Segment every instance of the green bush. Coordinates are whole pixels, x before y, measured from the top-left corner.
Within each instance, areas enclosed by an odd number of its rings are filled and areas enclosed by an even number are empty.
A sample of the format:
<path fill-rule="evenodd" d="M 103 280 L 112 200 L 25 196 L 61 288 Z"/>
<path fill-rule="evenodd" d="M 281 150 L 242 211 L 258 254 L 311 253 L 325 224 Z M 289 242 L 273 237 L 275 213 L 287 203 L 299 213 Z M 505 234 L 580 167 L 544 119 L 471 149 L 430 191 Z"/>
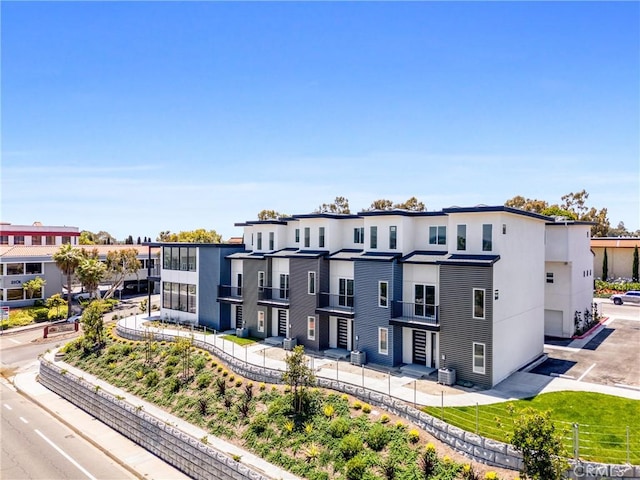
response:
<path fill-rule="evenodd" d="M 175 366 L 179 364 L 180 362 L 180 357 L 176 355 L 170 355 L 166 360 L 165 362 L 166 366 Z"/>
<path fill-rule="evenodd" d="M 331 423 L 329 427 L 329 431 L 331 435 L 335 438 L 341 438 L 345 436 L 349 432 L 350 428 L 350 422 L 344 418 L 341 417 L 334 419 Z"/>
<path fill-rule="evenodd" d="M 158 373 L 154 370 L 154 371 L 149 372 L 146 376 L 144 381 L 146 386 L 146 387 L 150 388 L 156 386 L 159 382 L 159 377 Z"/>
<path fill-rule="evenodd" d="M 206 371 L 204 372 L 199 374 L 196 379 L 196 383 L 199 389 L 204 389 L 208 387 L 212 383 L 213 377 L 211 373 L 211 372 Z"/>
<path fill-rule="evenodd" d="M 176 393 L 180 390 L 181 386 L 181 383 L 179 379 L 175 377 L 173 377 L 169 379 L 167 383 L 166 392 L 170 394 Z"/>
<path fill-rule="evenodd" d="M 340 454 L 347 460 L 351 459 L 363 450 L 363 443 L 361 439 L 358 435 L 354 434 L 348 434 L 340 441 L 339 448 Z"/>
<path fill-rule="evenodd" d="M 43 322 L 48 320 L 49 309 L 45 307 L 41 307 L 39 308 L 35 308 L 31 309 L 31 315 L 33 316 L 33 320 L 36 322 Z"/>
<path fill-rule="evenodd" d="M 67 317 L 67 307 L 66 305 L 58 307 L 49 309 L 48 314 L 48 319 L 50 320 L 54 320 L 63 319 Z"/>
<path fill-rule="evenodd" d="M 171 377 L 174 373 L 175 366 L 170 366 L 166 366 L 164 370 L 164 374 L 165 378 Z"/>
<path fill-rule="evenodd" d="M 348 461 L 346 465 L 346 480 L 359 480 L 363 478 L 365 473 L 367 469 L 367 465 L 365 460 L 360 456 L 356 456 Z"/>
<path fill-rule="evenodd" d="M 390 434 L 387 428 L 386 428 L 381 424 L 377 423 L 372 426 L 367 433 L 366 438 L 366 442 L 371 449 L 375 451 L 380 451 L 386 446 L 390 439 Z"/>
<path fill-rule="evenodd" d="M 206 365 L 207 361 L 203 356 L 196 356 L 193 361 L 193 367 L 196 373 L 200 372 Z"/>
<path fill-rule="evenodd" d="M 269 424 L 268 417 L 264 414 L 257 414 L 250 423 L 249 429 L 255 433 L 255 434 L 260 435 L 266 430 Z"/>

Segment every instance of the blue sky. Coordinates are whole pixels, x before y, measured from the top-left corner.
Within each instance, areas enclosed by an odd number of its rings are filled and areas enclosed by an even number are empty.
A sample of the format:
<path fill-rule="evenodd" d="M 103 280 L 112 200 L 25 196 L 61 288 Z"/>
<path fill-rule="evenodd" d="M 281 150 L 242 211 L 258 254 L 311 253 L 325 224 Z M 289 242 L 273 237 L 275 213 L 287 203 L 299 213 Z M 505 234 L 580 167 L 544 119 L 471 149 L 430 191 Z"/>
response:
<path fill-rule="evenodd" d="M 622 220 L 630 231 L 640 227 L 640 2 L 375 2 L 1 2 L 2 74 L 2 220 L 17 224 L 67 224 L 93 231 L 105 230 L 122 240 L 128 235 L 156 237 L 163 230 L 215 229 L 225 237 L 242 234 L 233 223 L 254 219 L 262 208 L 288 213 L 308 213 L 339 195 L 347 197 L 354 212 L 383 197 L 400 202 L 415 195 L 432 211 L 452 206 L 499 205 L 516 195 L 558 203 L 563 194 L 587 189 L 589 206 L 607 207 L 612 227 Z"/>

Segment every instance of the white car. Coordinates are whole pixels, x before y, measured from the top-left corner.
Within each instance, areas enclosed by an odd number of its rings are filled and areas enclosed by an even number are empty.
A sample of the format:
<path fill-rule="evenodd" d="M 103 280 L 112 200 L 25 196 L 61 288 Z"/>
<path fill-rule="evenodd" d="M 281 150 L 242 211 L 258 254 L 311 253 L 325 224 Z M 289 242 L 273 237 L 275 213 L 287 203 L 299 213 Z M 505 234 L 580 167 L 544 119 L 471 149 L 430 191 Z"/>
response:
<path fill-rule="evenodd" d="M 89 300 L 91 296 L 91 294 L 87 292 L 84 292 L 80 293 L 73 295 L 73 300 L 77 301 L 84 300 Z"/>
<path fill-rule="evenodd" d="M 610 298 L 615 305 L 621 305 L 624 303 L 631 303 L 640 304 L 640 291 L 628 291 L 623 294 L 613 294 Z"/>

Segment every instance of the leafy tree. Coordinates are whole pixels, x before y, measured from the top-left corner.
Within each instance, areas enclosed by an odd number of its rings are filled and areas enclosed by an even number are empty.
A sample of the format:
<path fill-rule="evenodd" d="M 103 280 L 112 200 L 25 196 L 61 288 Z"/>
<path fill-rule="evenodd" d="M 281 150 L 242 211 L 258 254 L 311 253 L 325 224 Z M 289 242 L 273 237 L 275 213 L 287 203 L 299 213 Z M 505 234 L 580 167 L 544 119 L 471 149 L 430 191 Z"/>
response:
<path fill-rule="evenodd" d="M 104 244 L 108 245 L 116 243 L 116 239 L 112 235 L 105 231 L 99 231 L 99 232 L 95 234 L 96 239 L 96 243 L 100 244 Z"/>
<path fill-rule="evenodd" d="M 412 211 L 425 211 L 426 209 L 425 204 L 417 199 L 414 195 L 403 203 L 394 204 L 394 208 Z"/>
<path fill-rule="evenodd" d="M 379 199 L 372 202 L 369 210 L 390 210 L 393 208 L 393 204 L 391 200 L 385 199 Z"/>
<path fill-rule="evenodd" d="M 47 308 L 52 309 L 56 308 L 56 317 L 60 317 L 60 307 L 67 303 L 64 299 L 60 294 L 54 294 L 46 300 L 45 304 L 46 304 Z"/>
<path fill-rule="evenodd" d="M 72 296 L 72 277 L 81 259 L 81 251 L 69 244 L 64 244 L 54 253 L 52 257 L 57 266 L 67 277 L 67 283 L 66 287 L 67 291 L 67 298 L 68 304 L 67 319 L 70 316 L 72 309 L 71 310 Z"/>
<path fill-rule="evenodd" d="M 156 241 L 165 242 L 197 243 L 222 243 L 222 236 L 214 230 L 206 230 L 201 228 L 191 231 L 182 231 L 176 234 L 169 231 L 161 231 Z"/>
<path fill-rule="evenodd" d="M 347 198 L 340 196 L 336 196 L 333 203 L 320 205 L 315 211 L 314 213 L 327 213 L 350 214 L 349 203 Z"/>
<path fill-rule="evenodd" d="M 603 258 L 602 273 L 602 278 L 605 282 L 608 278 L 608 259 L 607 250 L 605 247 L 604 252 Z"/>
<path fill-rule="evenodd" d="M 639 259 L 638 248 L 637 244 L 634 248 L 633 256 L 632 271 L 632 281 L 634 282 L 638 282 L 639 280 Z"/>
<path fill-rule="evenodd" d="M 136 242 L 139 246 L 141 243 L 141 239 L 139 235 L 137 238 L 137 242 Z"/>
<path fill-rule="evenodd" d="M 137 258 L 138 252 L 134 247 L 116 251 L 110 251 L 107 253 L 105 278 L 110 279 L 111 286 L 103 298 L 108 299 L 114 295 L 115 291 L 123 285 L 126 276 L 135 274 L 138 281 L 138 272 L 142 267 L 141 263 Z"/>
<path fill-rule="evenodd" d="M 85 257 L 80 262 L 76 270 L 76 273 L 84 289 L 92 295 L 99 297 L 98 288 L 100 283 L 105 277 L 107 270 L 106 265 L 95 257 Z"/>
<path fill-rule="evenodd" d="M 81 245 L 94 245 L 97 243 L 95 234 L 89 231 L 84 230 L 80 232 L 79 243 Z"/>
<path fill-rule="evenodd" d="M 312 370 L 306 363 L 304 355 L 304 348 L 301 344 L 293 348 L 293 352 L 286 358 L 286 370 L 283 376 L 283 382 L 291 387 L 293 398 L 293 408 L 296 413 L 302 413 L 303 406 L 304 392 L 305 387 L 315 385 L 316 380 Z"/>
<path fill-rule="evenodd" d="M 92 301 L 83 312 L 81 320 L 83 326 L 84 338 L 83 345 L 84 343 L 85 350 L 91 350 L 95 348 L 101 348 L 104 344 L 104 325 L 103 316 L 107 306 L 101 301 Z"/>
<path fill-rule="evenodd" d="M 523 477 L 538 480 L 560 480 L 568 467 L 565 457 L 566 453 L 563 445 L 561 432 L 557 431 L 550 417 L 550 412 L 540 412 L 530 407 L 521 412 L 520 416 L 514 420 L 514 429 L 510 437 L 510 442 L 523 456 Z"/>
<path fill-rule="evenodd" d="M 563 209 L 557 205 L 552 205 L 542 210 L 540 213 L 547 216 L 554 217 L 564 217 L 570 220 L 577 220 L 577 215 L 573 212 Z"/>
<path fill-rule="evenodd" d="M 283 214 L 278 212 L 274 210 L 263 210 L 258 213 L 258 220 L 263 220 L 276 219 L 289 216 L 287 214 Z"/>
<path fill-rule="evenodd" d="M 132 235 L 130 235 L 126 238 L 125 243 L 126 244 L 132 245 L 134 242 L 133 243 L 133 239 Z"/>
<path fill-rule="evenodd" d="M 541 213 L 544 209 L 548 208 L 548 204 L 546 201 L 526 198 L 521 196 L 516 196 L 506 202 L 505 201 L 505 206 L 519 209 L 523 210 L 537 213 Z"/>
<path fill-rule="evenodd" d="M 46 284 L 46 280 L 40 277 L 35 277 L 34 279 L 27 281 L 23 283 L 23 288 L 27 294 L 28 298 L 32 299 L 35 293 L 40 293 L 42 289 Z"/>

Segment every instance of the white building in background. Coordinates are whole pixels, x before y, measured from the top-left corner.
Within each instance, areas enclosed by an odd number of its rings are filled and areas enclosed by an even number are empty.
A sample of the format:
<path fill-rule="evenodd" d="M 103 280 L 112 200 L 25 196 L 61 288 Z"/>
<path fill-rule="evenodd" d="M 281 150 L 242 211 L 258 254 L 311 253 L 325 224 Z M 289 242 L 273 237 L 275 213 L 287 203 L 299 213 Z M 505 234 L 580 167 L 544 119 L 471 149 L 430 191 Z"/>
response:
<path fill-rule="evenodd" d="M 44 226 L 39 222 L 35 222 L 31 225 L 13 225 L 9 223 L 0 223 L 0 245 L 5 246 L 58 246 L 65 244 L 78 245 L 80 232 L 78 227 L 68 226 Z"/>

